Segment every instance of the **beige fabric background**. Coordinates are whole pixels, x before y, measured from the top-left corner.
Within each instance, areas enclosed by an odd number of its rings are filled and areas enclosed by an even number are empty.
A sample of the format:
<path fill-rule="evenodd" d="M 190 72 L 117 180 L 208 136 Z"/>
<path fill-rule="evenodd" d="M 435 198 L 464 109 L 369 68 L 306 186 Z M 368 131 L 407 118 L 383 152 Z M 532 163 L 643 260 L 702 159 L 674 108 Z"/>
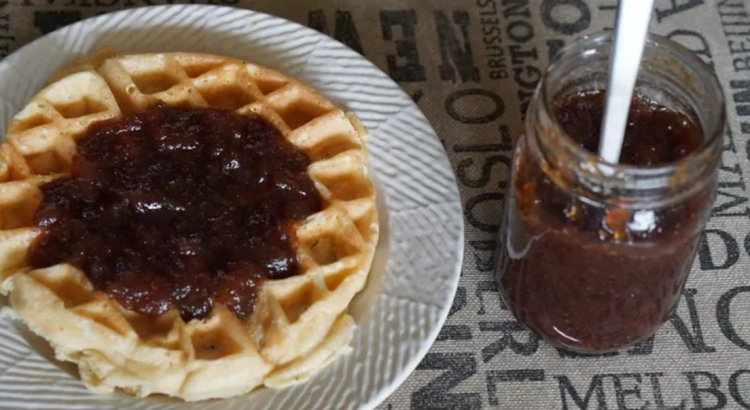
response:
<path fill-rule="evenodd" d="M 729 117 L 719 196 L 701 250 L 678 312 L 653 340 L 616 355 L 587 357 L 569 355 L 546 345 L 520 327 L 501 306 L 490 269 L 495 237 L 503 205 L 502 188 L 506 180 L 511 136 L 519 134 L 524 104 L 554 50 L 578 36 L 613 26 L 616 0 L 402 0 L 398 1 L 330 0 L 199 0 L 183 2 L 223 4 L 263 11 L 312 26 L 335 37 L 359 51 L 393 77 L 418 103 L 444 142 L 459 181 L 466 217 L 466 251 L 463 275 L 453 311 L 433 348 L 411 377 L 378 409 L 619 409 L 683 410 L 692 409 L 750 409 L 750 206 L 747 183 L 750 176 L 750 0 L 658 0 L 652 31 L 667 35 L 697 52 L 717 70 L 726 94 Z M 131 7 L 182 2 L 159 0 L 0 0 L 0 58 L 45 33 L 85 17 Z"/>

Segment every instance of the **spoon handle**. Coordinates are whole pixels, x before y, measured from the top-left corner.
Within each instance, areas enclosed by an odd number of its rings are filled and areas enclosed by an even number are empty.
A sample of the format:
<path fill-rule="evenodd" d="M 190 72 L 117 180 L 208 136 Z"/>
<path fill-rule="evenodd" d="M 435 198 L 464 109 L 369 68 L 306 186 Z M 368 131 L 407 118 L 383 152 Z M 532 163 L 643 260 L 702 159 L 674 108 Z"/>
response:
<path fill-rule="evenodd" d="M 605 111 L 601 129 L 602 136 L 598 154 L 607 162 L 615 164 L 619 161 L 622 147 L 629 109 L 648 31 L 649 24 L 655 0 L 620 0 L 619 2 L 607 86 Z"/>

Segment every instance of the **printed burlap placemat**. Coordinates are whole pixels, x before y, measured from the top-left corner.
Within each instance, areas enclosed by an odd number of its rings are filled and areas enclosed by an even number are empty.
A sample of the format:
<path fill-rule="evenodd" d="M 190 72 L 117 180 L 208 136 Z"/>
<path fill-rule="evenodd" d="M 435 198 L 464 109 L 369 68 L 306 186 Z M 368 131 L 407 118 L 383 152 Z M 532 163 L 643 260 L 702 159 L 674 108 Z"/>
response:
<path fill-rule="evenodd" d="M 716 69 L 726 94 L 729 117 L 718 198 L 678 312 L 652 340 L 617 354 L 594 357 L 574 355 L 554 349 L 523 329 L 501 305 L 491 270 L 496 234 L 501 216 L 512 137 L 521 131 L 523 113 L 550 55 L 576 36 L 613 27 L 616 0 L 389 0 L 385 1 L 345 0 L 198 0 L 190 1 L 146 0 L 0 0 L 0 57 L 59 27 L 90 16 L 130 7 L 174 3 L 222 4 L 263 11 L 305 24 L 331 35 L 356 50 L 378 65 L 414 97 L 444 142 L 459 182 L 466 220 L 466 249 L 463 275 L 453 309 L 435 345 L 415 372 L 379 409 L 619 409 L 683 410 L 692 409 L 750 409 L 750 206 L 747 183 L 750 178 L 750 0 L 657 0 L 652 31 L 668 36 L 698 53 Z"/>

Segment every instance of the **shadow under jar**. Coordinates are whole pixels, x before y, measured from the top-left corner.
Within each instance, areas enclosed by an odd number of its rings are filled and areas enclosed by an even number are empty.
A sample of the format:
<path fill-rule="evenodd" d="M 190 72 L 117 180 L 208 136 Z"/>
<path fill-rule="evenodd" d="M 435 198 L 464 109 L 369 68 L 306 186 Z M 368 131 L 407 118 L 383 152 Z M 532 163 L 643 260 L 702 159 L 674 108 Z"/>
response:
<path fill-rule="evenodd" d="M 584 38 L 564 49 L 549 67 L 532 100 L 527 113 L 525 133 L 516 144 L 497 254 L 496 272 L 503 299 L 519 321 L 552 344 L 585 353 L 600 353 L 624 348 L 651 336 L 676 309 L 715 197 L 725 121 L 724 102 L 721 88 L 712 70 L 689 51 L 667 39 L 650 35 L 645 49 L 619 164 L 608 164 L 595 154 L 599 141 L 612 36 L 606 33 Z"/>

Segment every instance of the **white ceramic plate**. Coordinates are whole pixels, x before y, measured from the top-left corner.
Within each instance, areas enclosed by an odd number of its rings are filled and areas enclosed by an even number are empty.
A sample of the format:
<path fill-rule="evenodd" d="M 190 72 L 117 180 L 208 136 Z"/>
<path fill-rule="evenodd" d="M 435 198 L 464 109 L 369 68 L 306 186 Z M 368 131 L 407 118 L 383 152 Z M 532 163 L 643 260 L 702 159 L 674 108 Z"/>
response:
<path fill-rule="evenodd" d="M 353 341 L 353 351 L 335 361 L 308 382 L 283 390 L 261 389 L 236 399 L 187 404 L 167 399 L 136 399 L 120 395 L 97 395 L 86 390 L 69 365 L 55 362 L 49 348 L 8 315 L 0 315 L 0 409 L 74 409 L 79 410 L 144 409 L 372 409 L 382 401 L 409 375 L 433 343 L 447 315 L 458 284 L 463 254 L 463 219 L 458 191 L 449 161 L 432 127 L 409 97 L 381 71 L 357 53 L 323 34 L 289 21 L 256 12 L 222 7 L 183 5 L 132 9 L 83 21 L 50 34 L 26 46 L 0 62 L 0 130 L 5 130 L 9 120 L 44 83 L 49 75 L 67 63 L 105 47 L 113 47 L 121 52 L 196 51 L 233 56 L 268 66 L 308 83 L 336 102 L 354 111 L 371 134 L 368 145 L 379 188 L 382 235 L 368 287 L 355 300 L 350 309 L 359 326 Z"/>

